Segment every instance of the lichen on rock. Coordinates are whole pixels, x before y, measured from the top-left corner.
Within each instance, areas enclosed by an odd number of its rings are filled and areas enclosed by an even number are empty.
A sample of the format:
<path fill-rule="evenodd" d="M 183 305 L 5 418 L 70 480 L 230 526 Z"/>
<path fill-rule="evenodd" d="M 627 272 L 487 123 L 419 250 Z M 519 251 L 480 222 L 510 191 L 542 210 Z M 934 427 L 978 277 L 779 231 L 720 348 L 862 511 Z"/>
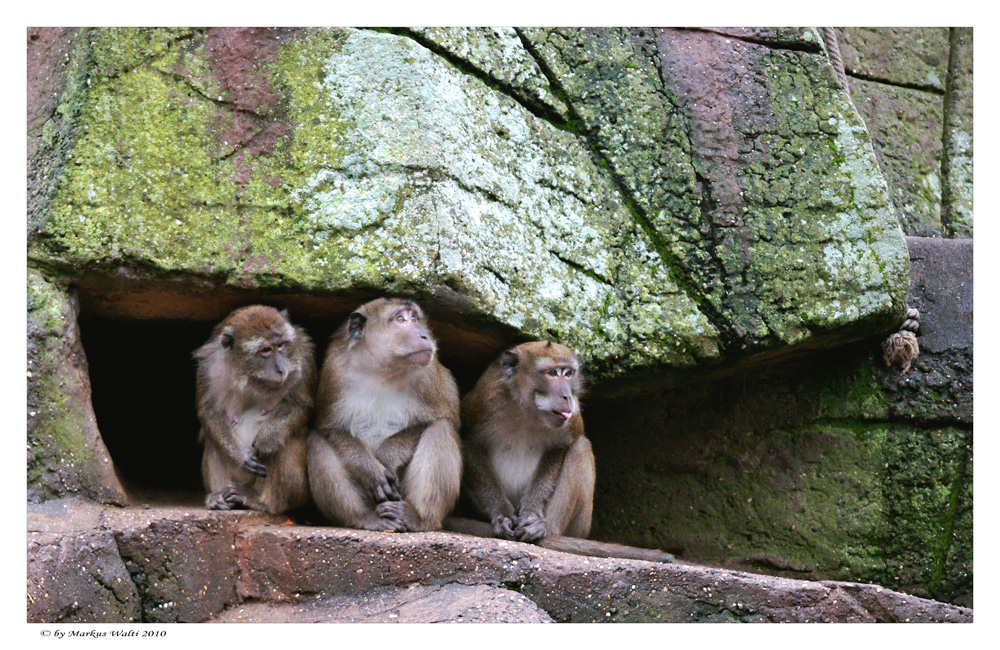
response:
<path fill-rule="evenodd" d="M 772 48 L 713 33 L 676 30 L 416 30 L 402 34 L 340 28 L 304 30 L 112 31 L 99 33 L 91 54 L 97 65 L 66 174 L 48 209 L 31 259 L 65 268 L 108 270 L 121 266 L 211 278 L 226 285 L 324 294 L 367 290 L 433 296 L 438 288 L 455 292 L 471 316 L 532 338 L 555 338 L 578 349 L 601 377 L 627 370 L 686 367 L 763 348 L 804 343 L 831 329 L 848 338 L 888 326 L 904 307 L 907 256 L 863 127 L 819 49 L 783 50 L 782 43 L 803 33 L 777 35 Z M 553 97 L 547 108 L 518 93 L 544 87 Z M 727 74 L 712 76 L 703 59 L 723 53 Z M 742 65 L 760 71 L 748 79 L 733 76 Z M 253 51 L 258 58 L 251 67 L 240 62 Z M 460 66 L 417 41 L 440 48 Z"/>
<path fill-rule="evenodd" d="M 641 238 L 615 190 L 590 158 L 583 143 L 572 134 L 552 127 L 506 96 L 450 66 L 416 43 L 394 35 L 355 31 L 328 60 L 322 90 L 346 127 L 342 146 L 350 152 L 337 168 L 318 170 L 292 195 L 301 203 L 317 239 L 352 240 L 354 257 L 366 258 L 371 272 L 416 284 L 423 277 L 457 288 L 492 317 L 537 337 L 555 337 L 576 347 L 587 357 L 631 356 L 623 337 L 593 335 L 597 332 L 624 331 L 625 304 L 614 288 L 621 273 L 632 273 L 621 250 L 626 238 Z M 647 324 L 651 337 L 684 344 L 648 352 L 653 359 L 683 363 L 694 349 L 702 356 L 714 354 L 709 324 L 665 276 L 655 295 L 637 296 L 638 303 L 651 312 Z M 693 316 L 701 332 L 686 319 Z M 681 318 L 663 318 L 679 311 Z"/>

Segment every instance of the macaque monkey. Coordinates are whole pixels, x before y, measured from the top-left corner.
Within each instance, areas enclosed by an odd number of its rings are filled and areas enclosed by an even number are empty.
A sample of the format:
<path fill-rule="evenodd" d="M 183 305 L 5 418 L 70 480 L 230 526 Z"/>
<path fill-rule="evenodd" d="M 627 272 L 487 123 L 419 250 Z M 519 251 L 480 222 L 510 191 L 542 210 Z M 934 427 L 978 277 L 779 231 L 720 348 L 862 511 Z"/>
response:
<path fill-rule="evenodd" d="M 596 476 L 593 452 L 585 434 L 579 402 L 583 389 L 579 358 L 567 347 L 547 341 L 526 343 L 504 352 L 485 372 L 471 392 L 463 398 L 461 411 L 464 435 L 465 489 L 476 509 L 490 521 L 494 536 L 533 543 L 547 535 L 588 536 L 591 524 L 593 491 Z"/>
<path fill-rule="evenodd" d="M 436 343 L 426 325 L 424 313 L 416 303 L 408 299 L 380 298 L 360 306 L 333 335 L 321 371 L 317 400 L 316 432 L 308 437 L 308 475 L 313 498 L 320 511 L 335 524 L 360 529 L 400 532 L 438 530 L 459 497 L 462 461 L 458 434 L 459 400 L 457 386 L 450 372 L 436 360 Z"/>
<path fill-rule="evenodd" d="M 299 507 L 309 500 L 306 471 L 306 435 L 313 399 L 316 371 L 312 341 L 302 329 L 291 324 L 286 313 L 267 306 L 253 305 L 235 310 L 215 327 L 209 340 L 194 353 L 197 364 L 197 412 L 202 427 L 200 437 L 205 446 L 202 463 L 202 474 L 207 493 L 205 504 L 209 509 L 226 510 L 243 507 L 275 514 Z"/>
<path fill-rule="evenodd" d="M 489 366 L 470 393 L 461 402 L 464 467 L 463 490 L 479 514 L 490 524 L 449 517 L 447 528 L 454 531 L 539 544 L 551 549 L 586 555 L 670 562 L 673 557 L 663 552 L 585 540 L 591 526 L 595 477 L 595 458 L 585 433 L 579 402 L 584 390 L 579 358 L 570 348 L 549 341 L 525 343 L 505 351 Z"/>

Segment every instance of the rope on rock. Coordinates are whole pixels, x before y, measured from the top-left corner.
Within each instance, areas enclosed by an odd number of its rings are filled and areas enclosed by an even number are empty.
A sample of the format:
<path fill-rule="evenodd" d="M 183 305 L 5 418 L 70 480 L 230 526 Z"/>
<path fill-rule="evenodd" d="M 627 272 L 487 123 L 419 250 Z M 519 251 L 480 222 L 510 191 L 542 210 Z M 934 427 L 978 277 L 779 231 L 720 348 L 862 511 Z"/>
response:
<path fill-rule="evenodd" d="M 850 94 L 847 78 L 842 60 L 839 44 L 835 30 L 831 27 L 821 27 L 821 35 L 824 41 L 830 61 L 844 90 Z"/>

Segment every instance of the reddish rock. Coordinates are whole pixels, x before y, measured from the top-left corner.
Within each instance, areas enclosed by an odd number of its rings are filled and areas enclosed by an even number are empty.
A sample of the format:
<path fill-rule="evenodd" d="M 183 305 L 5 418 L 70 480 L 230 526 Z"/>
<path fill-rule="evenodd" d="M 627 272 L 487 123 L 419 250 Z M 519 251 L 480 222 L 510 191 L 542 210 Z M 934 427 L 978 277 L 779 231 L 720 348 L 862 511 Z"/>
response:
<path fill-rule="evenodd" d="M 30 622 L 134 620 L 141 610 L 142 621 L 353 622 L 533 621 L 712 622 L 867 622 L 876 621 L 971 622 L 972 610 L 894 592 L 872 585 L 836 582 L 811 582 L 688 565 L 590 558 L 564 554 L 521 543 L 444 533 L 392 534 L 303 525 L 281 525 L 281 518 L 245 512 L 216 512 L 180 506 L 113 509 L 82 500 L 62 500 L 29 509 L 29 617 Z M 108 610 L 108 591 L 119 605 Z"/>

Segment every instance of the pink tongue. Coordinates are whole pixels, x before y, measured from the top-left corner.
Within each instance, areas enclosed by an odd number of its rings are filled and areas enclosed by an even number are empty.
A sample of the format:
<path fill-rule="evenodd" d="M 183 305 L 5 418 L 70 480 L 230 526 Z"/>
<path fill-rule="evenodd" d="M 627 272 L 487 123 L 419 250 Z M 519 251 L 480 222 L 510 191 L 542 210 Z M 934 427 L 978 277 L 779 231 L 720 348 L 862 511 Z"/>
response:
<path fill-rule="evenodd" d="M 567 420 L 571 418 L 573 414 L 570 412 L 560 412 L 559 414 Z"/>

